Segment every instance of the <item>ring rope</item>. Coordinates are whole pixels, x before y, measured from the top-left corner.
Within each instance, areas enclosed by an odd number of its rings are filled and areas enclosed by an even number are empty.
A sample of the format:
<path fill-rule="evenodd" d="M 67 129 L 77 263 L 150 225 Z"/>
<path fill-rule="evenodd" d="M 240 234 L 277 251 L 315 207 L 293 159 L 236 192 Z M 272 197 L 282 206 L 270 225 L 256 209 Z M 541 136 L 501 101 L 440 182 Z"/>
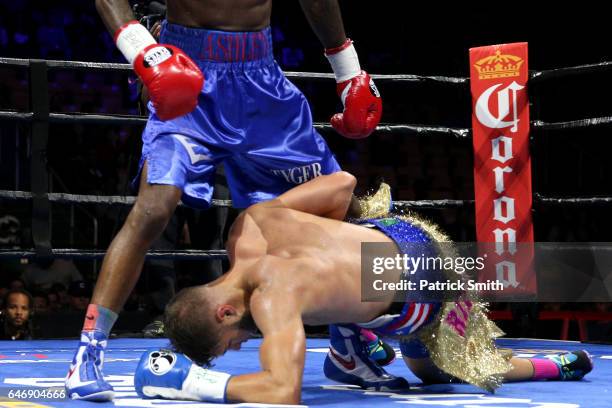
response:
<path fill-rule="evenodd" d="M 114 195 L 110 196 L 84 195 L 64 193 L 47 193 L 42 195 L 43 198 L 47 198 L 50 202 L 61 203 L 94 204 L 123 205 L 127 206 L 135 204 L 136 196 L 122 196 Z M 33 193 L 26 191 L 22 191 L 0 190 L 0 200 L 28 200 L 34 197 Z M 212 199 L 211 206 L 220 207 L 232 207 L 231 200 Z M 184 206 L 183 202 L 178 205 Z"/>
<path fill-rule="evenodd" d="M 109 196 L 85 195 L 62 193 L 49 193 L 41 195 L 43 198 L 47 198 L 50 202 L 61 203 L 95 204 L 122 205 L 126 206 L 133 205 L 136 200 L 136 196 Z M 440 200 L 424 200 L 402 201 L 394 201 L 393 204 L 397 207 L 413 209 L 424 208 L 459 208 L 464 206 L 473 204 L 474 200 L 458 200 L 442 199 Z M 25 191 L 0 190 L 0 200 L 12 200 L 12 201 L 33 199 L 34 195 L 31 192 Z M 217 207 L 232 207 L 232 200 L 225 200 L 213 199 L 211 205 Z"/>
<path fill-rule="evenodd" d="M 579 206 L 588 205 L 603 205 L 612 203 L 612 197 L 580 197 L 582 198 L 574 197 L 545 197 L 538 193 L 534 193 L 534 200 L 537 202 L 549 205 L 559 205 L 563 206 L 570 205 L 575 205 Z"/>
<path fill-rule="evenodd" d="M 227 250 L 150 250 L 145 255 L 145 259 L 172 260 L 224 260 L 228 258 Z M 62 248 L 52 249 L 49 256 L 82 260 L 92 260 L 103 259 L 106 253 L 104 250 Z M 554 251 L 564 250 L 569 251 L 581 251 L 591 250 L 611 252 L 612 247 L 600 246 L 597 245 L 583 246 L 568 244 L 551 243 L 548 247 L 545 242 L 538 247 L 543 250 Z M 16 258 L 25 259 L 31 259 L 39 257 L 34 249 L 0 249 L 0 259 L 12 259 Z"/>
<path fill-rule="evenodd" d="M 69 123 L 83 123 L 93 125 L 144 125 L 147 121 L 147 117 L 134 115 L 128 115 L 110 114 L 106 115 L 82 113 L 50 113 L 48 117 L 49 122 L 62 124 Z M 449 135 L 459 139 L 466 139 L 471 137 L 471 128 L 456 128 L 440 126 L 428 126 L 412 124 L 382 124 L 376 127 L 376 132 L 388 134 L 402 134 L 427 135 L 432 133 Z M 612 116 L 600 117 L 558 122 L 546 122 L 539 120 L 534 120 L 530 122 L 532 129 L 543 130 L 562 130 L 612 125 Z M 33 112 L 24 112 L 4 111 L 0 110 L 0 120 L 31 122 L 35 120 Z M 320 131 L 329 131 L 333 129 L 329 123 L 317 122 L 313 126 Z"/>
<path fill-rule="evenodd" d="M 61 203 L 96 204 L 118 205 L 122 205 L 126 206 L 133 205 L 136 199 L 136 196 L 109 196 L 85 195 L 62 193 L 47 193 L 39 196 L 43 198 L 47 198 L 50 202 Z M 469 206 L 474 204 L 474 200 L 463 200 L 441 199 L 439 200 L 403 200 L 393 201 L 394 206 L 399 208 L 416 209 L 430 208 L 435 209 L 458 208 Z M 556 205 L 606 205 L 612 203 L 612 197 L 548 197 L 544 196 L 539 193 L 534 193 L 533 198 L 535 204 Z M 0 190 L 0 200 L 29 200 L 35 197 L 33 193 L 25 191 Z M 232 200 L 225 200 L 213 199 L 211 205 L 217 207 L 232 207 Z"/>
<path fill-rule="evenodd" d="M 133 68 L 130 64 L 122 63 L 106 63 L 75 61 L 57 60 L 46 60 L 47 67 L 50 69 L 64 69 L 69 68 L 79 70 L 99 70 L 132 72 Z M 377 74 L 379 75 L 372 74 L 372 78 L 382 82 L 386 81 L 399 82 L 437 82 L 455 84 L 463 84 L 469 82 L 469 78 L 444 76 L 424 76 L 404 74 Z M 315 79 L 332 80 L 336 78 L 333 73 L 299 72 L 293 71 L 284 71 L 285 77 L 296 79 Z M 0 65 L 15 66 L 29 66 L 31 60 L 27 59 L 7 58 L 0 58 Z"/>
<path fill-rule="evenodd" d="M 49 122 L 62 124 L 69 123 L 81 123 L 93 125 L 145 125 L 148 117 L 133 115 L 105 114 L 71 113 L 50 113 L 48 117 Z M 409 124 L 382 124 L 376 127 L 376 131 L 380 133 L 407 134 L 424 134 L 433 133 L 444 134 L 458 138 L 458 139 L 469 138 L 471 134 L 471 130 L 467 128 L 455 128 L 439 126 L 428 126 Z M 0 120 L 7 120 L 27 122 L 34 122 L 34 114 L 31 112 L 22 112 L 4 111 L 0 110 Z M 317 122 L 312 125 L 319 131 L 331 131 L 333 128 L 329 123 Z"/>
<path fill-rule="evenodd" d="M 586 119 L 582 119 L 570 121 L 556 122 L 544 122 L 539 120 L 535 120 L 530 122 L 531 127 L 534 128 L 544 130 L 563 130 L 608 125 L 612 124 L 612 117 L 606 116 L 607 117 L 590 118 Z"/>
<path fill-rule="evenodd" d="M 545 80 L 571 75 L 612 70 L 612 62 L 606 61 L 593 64 L 589 64 L 538 71 L 530 71 L 529 76 L 531 80 L 539 82 Z M 47 67 L 51 69 L 59 69 L 72 68 L 70 69 L 121 71 L 131 72 L 132 68 L 130 64 L 122 63 L 106 63 L 77 61 L 55 60 L 46 60 Z M 371 75 L 373 79 L 380 81 L 401 82 L 436 82 L 454 84 L 464 84 L 469 82 L 469 78 L 463 77 L 439 76 L 423 76 L 415 75 L 400 74 L 396 75 Z M 325 79 L 334 79 L 333 74 L 329 73 L 299 72 L 288 71 L 284 74 L 290 78 Z M 6 58 L 0 58 L 0 65 L 13 66 L 29 66 L 32 60 L 28 59 Z"/>
<path fill-rule="evenodd" d="M 0 111 L 0 120 L 20 121 L 23 122 L 32 122 L 35 115 L 31 112 L 27 112 L 5 111 Z"/>
<path fill-rule="evenodd" d="M 227 252 L 224 250 L 177 250 L 173 251 L 165 250 L 154 250 L 146 252 L 146 259 L 163 259 L 171 260 L 175 259 L 198 260 L 227 259 Z M 102 259 L 105 255 L 106 251 L 102 250 L 63 248 L 51 250 L 50 256 L 86 260 Z M 0 249 L 0 259 L 7 258 L 23 258 L 30 259 L 39 256 L 34 249 Z"/>
<path fill-rule="evenodd" d="M 540 81 L 567 76 L 588 73 L 594 73 L 602 71 L 607 71 L 612 69 L 612 62 L 607 61 L 599 63 L 580 65 L 576 66 L 559 68 L 541 71 L 534 71 L 530 72 L 530 81 L 540 82 Z"/>
<path fill-rule="evenodd" d="M 103 125 L 107 124 L 122 125 L 144 125 L 148 121 L 146 116 L 131 115 L 105 114 L 72 113 L 71 113 L 49 113 L 49 123 L 73 123 L 98 124 Z"/>

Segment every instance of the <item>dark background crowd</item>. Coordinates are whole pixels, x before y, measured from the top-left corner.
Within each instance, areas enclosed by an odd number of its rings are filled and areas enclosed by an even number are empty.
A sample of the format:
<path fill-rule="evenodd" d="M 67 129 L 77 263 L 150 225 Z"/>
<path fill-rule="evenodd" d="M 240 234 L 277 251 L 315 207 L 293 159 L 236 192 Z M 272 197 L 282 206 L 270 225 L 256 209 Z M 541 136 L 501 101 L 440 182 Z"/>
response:
<path fill-rule="evenodd" d="M 426 5 L 415 2 L 341 0 L 347 34 L 354 40 L 363 67 L 373 74 L 410 74 L 467 77 L 469 47 L 528 40 L 530 70 L 541 70 L 612 60 L 604 13 L 592 12 L 599 5 L 541 7 L 532 10 L 526 2 L 507 4 L 502 8 L 482 7 L 476 4 Z M 351 141 L 331 132 L 323 133 L 342 166 L 359 178 L 359 191 L 369 192 L 382 178 L 393 187 L 394 199 L 473 199 L 473 155 L 470 140 L 439 134 L 420 135 L 376 133 L 366 140 Z M 70 336 L 77 334 L 101 263 L 45 258 L 32 261 L 0 259 L 1 336 L 14 338 L 22 321 L 23 336 L 55 337 Z M 124 62 L 94 9 L 94 1 L 0 0 L 0 57 L 33 58 L 107 62 Z M 52 192 L 105 195 L 134 195 L 129 182 L 135 174 L 140 152 L 140 126 L 135 126 L 52 124 L 47 153 L 49 180 Z M 612 196 L 612 162 L 609 158 L 610 127 L 600 126 L 569 130 L 532 132 L 533 190 L 549 197 Z M 383 122 L 466 128 L 471 126 L 469 85 L 448 85 L 429 81 L 397 83 L 378 82 L 384 103 Z M 61 69 L 49 73 L 49 95 L 52 112 L 138 114 L 138 91 L 133 74 Z M 147 263 L 140 282 L 126 305 L 115 331 L 136 332 L 162 312 L 166 300 L 179 288 L 205 282 L 220 273 L 221 265 L 213 262 L 161 261 Z M 612 115 L 610 72 L 562 77 L 530 88 L 531 118 L 551 122 Z M 128 209 L 120 206 L 53 204 L 52 209 L 52 245 L 57 248 L 106 248 L 126 217 Z M 330 72 L 319 42 L 309 28 L 297 1 L 274 1 L 273 32 L 276 59 L 286 71 Z M 536 241 L 569 242 L 611 241 L 609 206 L 571 207 L 536 205 L 533 214 Z M 156 248 L 173 249 L 188 248 L 209 249 L 223 232 L 223 220 L 235 214 L 217 210 L 198 212 L 180 207 Z M 28 124 L 0 121 L 0 190 L 30 190 Z M 534 310 L 583 310 L 605 312 L 612 310 L 608 303 L 523 305 L 512 310 L 528 318 L 514 320 L 504 326 L 512 334 L 559 338 L 559 322 L 534 324 Z M 31 207 L 21 202 L 0 201 L 0 246 L 4 248 L 31 248 Z M 0 110 L 29 112 L 27 70 L 0 66 Z M 456 241 L 475 241 L 474 209 L 425 210 L 423 214 L 438 223 Z M 300 80 L 294 81 L 310 100 L 315 121 L 324 122 L 341 107 L 332 82 Z M 590 322 L 590 339 L 603 340 L 612 338 L 608 322 Z M 17 319 L 16 314 L 26 303 L 30 317 Z M 58 325 L 43 317 L 61 315 L 64 324 Z"/>

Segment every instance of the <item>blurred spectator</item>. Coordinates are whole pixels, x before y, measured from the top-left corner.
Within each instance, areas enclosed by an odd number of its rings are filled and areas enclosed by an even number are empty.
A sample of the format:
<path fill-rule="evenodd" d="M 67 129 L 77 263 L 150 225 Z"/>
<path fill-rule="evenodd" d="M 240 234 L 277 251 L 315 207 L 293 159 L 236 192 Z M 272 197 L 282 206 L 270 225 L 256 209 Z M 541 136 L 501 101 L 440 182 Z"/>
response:
<path fill-rule="evenodd" d="M 45 313 L 49 312 L 49 304 L 48 299 L 46 293 L 39 291 L 32 293 L 33 303 L 33 311 L 37 313 Z"/>
<path fill-rule="evenodd" d="M 304 55 L 303 51 L 299 48 L 290 48 L 286 47 L 281 49 L 281 63 L 284 67 L 289 68 L 298 68 L 302 64 L 304 59 Z"/>
<path fill-rule="evenodd" d="M 139 292 L 138 288 L 135 288 L 130 295 L 127 300 L 123 308 L 123 311 L 128 311 L 128 312 L 144 310 L 145 308 L 145 302 L 143 298 Z"/>
<path fill-rule="evenodd" d="M 21 240 L 20 238 L 21 230 L 21 223 L 15 216 L 11 215 L 5 215 L 0 217 L 0 247 L 9 248 L 19 248 Z"/>
<path fill-rule="evenodd" d="M 0 214 L 0 248 L 9 249 L 17 249 L 21 247 L 22 243 L 22 234 L 21 223 L 17 217 L 11 214 Z M 20 276 L 23 270 L 22 260 L 17 258 L 0 259 L 0 280 L 2 285 L 6 284 L 16 277 Z M 5 109 L 8 105 L 8 101 L 0 101 Z M 5 98 L 0 95 L 0 99 Z M 0 129 L 0 134 L 2 133 Z"/>
<path fill-rule="evenodd" d="M 59 283 L 57 283 L 52 286 L 52 290 L 48 293 L 57 295 L 57 297 L 59 304 L 58 308 L 63 310 L 65 309 L 69 309 L 71 305 L 71 301 L 68 292 L 67 287 Z"/>
<path fill-rule="evenodd" d="M 55 292 L 48 292 L 47 295 L 48 310 L 51 312 L 56 312 L 62 310 L 62 305 L 60 301 L 59 295 Z"/>
<path fill-rule="evenodd" d="M 71 284 L 68 290 L 70 300 L 70 304 L 72 309 L 82 311 L 86 310 L 91 298 L 93 290 L 90 284 L 84 281 L 78 281 Z"/>
<path fill-rule="evenodd" d="M 47 22 L 40 26 L 37 31 L 37 39 L 40 53 L 43 58 L 48 58 L 57 57 L 61 58 L 72 59 L 72 51 L 63 26 L 70 21 L 70 17 L 69 10 L 53 10 L 47 17 Z"/>
<path fill-rule="evenodd" d="M 0 287 L 0 310 L 3 308 L 4 304 L 4 300 L 9 290 L 7 287 L 1 286 Z"/>
<path fill-rule="evenodd" d="M 83 277 L 71 260 L 59 258 L 41 258 L 35 258 L 34 263 L 27 265 L 22 275 L 22 278 L 28 288 L 31 289 L 47 291 L 51 289 L 55 283 L 59 283 L 68 288 L 72 282 L 78 282 L 83 280 Z"/>
<path fill-rule="evenodd" d="M 32 333 L 30 320 L 33 301 L 31 296 L 27 291 L 20 289 L 16 289 L 8 292 L 5 298 L 1 316 L 0 317 L 0 339 L 5 340 L 27 340 L 32 339 Z"/>
<path fill-rule="evenodd" d="M 26 286 L 23 280 L 19 278 L 14 278 L 9 284 L 9 289 L 12 290 L 25 289 L 25 285 Z"/>
<path fill-rule="evenodd" d="M 0 15 L 0 47 L 5 48 L 7 48 L 9 44 L 9 34 L 4 22 L 3 16 Z"/>

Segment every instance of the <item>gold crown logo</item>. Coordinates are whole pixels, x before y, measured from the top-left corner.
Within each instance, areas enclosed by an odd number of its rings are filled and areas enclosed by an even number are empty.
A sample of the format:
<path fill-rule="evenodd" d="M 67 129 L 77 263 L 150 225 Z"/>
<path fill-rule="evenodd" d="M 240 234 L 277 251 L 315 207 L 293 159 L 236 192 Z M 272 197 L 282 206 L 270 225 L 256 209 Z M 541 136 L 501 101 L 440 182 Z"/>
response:
<path fill-rule="evenodd" d="M 474 66 L 479 74 L 479 79 L 503 78 L 519 76 L 521 67 L 524 61 L 519 57 L 507 54 L 501 54 L 501 50 L 496 50 L 495 55 L 483 58 L 476 62 Z"/>

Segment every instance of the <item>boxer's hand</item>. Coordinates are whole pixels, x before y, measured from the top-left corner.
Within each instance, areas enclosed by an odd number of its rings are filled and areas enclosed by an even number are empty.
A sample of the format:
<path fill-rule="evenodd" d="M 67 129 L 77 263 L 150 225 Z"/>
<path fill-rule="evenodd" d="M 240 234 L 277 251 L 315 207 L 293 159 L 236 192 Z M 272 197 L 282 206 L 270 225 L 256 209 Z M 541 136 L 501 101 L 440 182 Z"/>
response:
<path fill-rule="evenodd" d="M 175 399 L 224 403 L 227 383 L 230 378 L 228 374 L 206 369 L 194 364 L 182 354 L 163 349 L 146 351 L 141 358 L 134 375 L 134 383 L 137 394 L 143 398 L 156 398 Z"/>
<path fill-rule="evenodd" d="M 204 77 L 200 70 L 182 50 L 170 45 L 157 44 L 156 40 L 146 28 L 134 20 L 127 23 L 117 30 L 114 37 L 117 46 L 134 69 L 146 87 L 158 117 L 163 120 L 169 120 L 186 114 L 192 111 L 197 104 L 197 100 L 204 82 Z"/>
<path fill-rule="evenodd" d="M 382 113 L 382 101 L 379 93 L 373 81 L 365 71 L 361 71 L 360 74 L 351 79 L 337 84 L 337 91 L 343 103 L 344 109 L 343 113 L 339 113 L 332 116 L 331 120 L 331 124 L 336 131 L 347 138 L 351 138 L 358 139 L 367 137 L 373 132 L 380 121 Z"/>
<path fill-rule="evenodd" d="M 195 109 L 198 101 L 198 97 L 204 82 L 203 74 L 191 59 L 182 51 L 178 48 L 170 45 L 158 44 L 152 44 L 143 49 L 136 57 L 134 61 L 134 70 L 141 79 L 148 90 L 149 97 L 155 107 L 156 115 L 162 120 L 169 120 L 189 113 Z"/>
<path fill-rule="evenodd" d="M 358 139 L 367 137 L 373 132 L 380 121 L 382 113 L 382 101 L 379 93 L 373 81 L 367 73 L 361 70 L 357 54 L 352 41 L 348 39 L 338 47 L 325 50 L 325 55 L 329 61 L 335 74 L 337 85 L 337 91 L 342 101 L 344 108 L 343 113 L 333 115 L 330 122 L 336 131 L 345 137 Z"/>
<path fill-rule="evenodd" d="M 151 26 L 150 31 L 152 35 L 155 39 L 159 41 L 159 38 L 161 33 L 161 29 L 162 25 L 161 26 L 161 21 L 156 21 L 152 27 Z"/>

